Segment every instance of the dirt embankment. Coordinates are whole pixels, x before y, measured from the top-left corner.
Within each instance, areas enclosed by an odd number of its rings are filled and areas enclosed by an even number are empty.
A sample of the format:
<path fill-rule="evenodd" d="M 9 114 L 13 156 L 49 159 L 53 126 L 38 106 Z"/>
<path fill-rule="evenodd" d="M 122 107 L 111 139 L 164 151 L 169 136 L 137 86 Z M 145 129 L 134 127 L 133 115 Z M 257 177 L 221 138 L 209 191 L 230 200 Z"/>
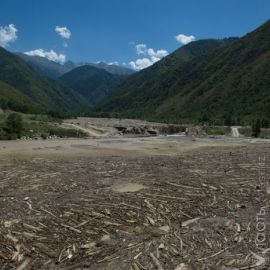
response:
<path fill-rule="evenodd" d="M 93 137 L 108 137 L 125 135 L 144 136 L 152 136 L 170 134 L 175 134 L 185 132 L 186 128 L 186 125 L 177 125 L 169 124 L 155 123 L 139 120 L 125 119 L 103 118 L 88 118 L 82 117 L 80 118 L 65 120 L 62 127 L 68 127 L 77 128 L 86 132 Z"/>

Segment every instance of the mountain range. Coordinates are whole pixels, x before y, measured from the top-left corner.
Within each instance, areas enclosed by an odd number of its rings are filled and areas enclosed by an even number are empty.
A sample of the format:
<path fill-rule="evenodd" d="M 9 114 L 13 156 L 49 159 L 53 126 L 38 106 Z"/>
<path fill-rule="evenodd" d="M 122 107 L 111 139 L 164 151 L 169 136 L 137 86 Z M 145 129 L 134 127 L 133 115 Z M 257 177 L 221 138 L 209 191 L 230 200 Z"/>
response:
<path fill-rule="evenodd" d="M 114 94 L 97 107 L 97 111 L 113 113 L 121 117 L 141 118 L 158 121 L 175 122 L 208 122 L 222 124 L 226 118 L 232 117 L 236 123 L 250 122 L 255 118 L 270 118 L 270 22 L 268 21 L 256 30 L 239 39 L 235 38 L 222 40 L 208 40 L 193 42 L 183 47 L 154 65 L 132 76 L 126 80 L 115 90 Z"/>
<path fill-rule="evenodd" d="M 39 112 L 58 111 L 70 113 L 75 113 L 89 108 L 89 103 L 82 96 L 71 89 L 56 81 L 43 76 L 38 73 L 29 65 L 19 57 L 0 47 L 0 102 L 1 106 L 20 111 L 29 112 Z"/>
<path fill-rule="evenodd" d="M 0 106 L 4 108 L 9 108 L 18 111 L 39 113 L 56 112 L 63 114 L 76 114 L 90 110 L 90 107 L 109 95 L 113 88 L 120 83 L 127 74 L 132 74 L 133 71 L 123 67 L 103 63 L 91 64 L 76 63 L 69 61 L 62 65 L 39 56 L 31 56 L 21 53 L 11 53 L 0 47 Z"/>
<path fill-rule="evenodd" d="M 126 76 L 135 73 L 133 70 L 125 67 L 113 64 L 109 64 L 102 62 L 96 63 L 82 62 L 78 62 L 68 61 L 63 64 L 59 64 L 44 57 L 36 56 L 31 56 L 24 53 L 16 53 L 16 55 L 20 57 L 30 65 L 38 72 L 42 75 L 46 76 L 53 79 L 56 79 L 68 72 L 78 67 L 87 65 L 102 69 L 114 75 L 119 75 Z"/>
<path fill-rule="evenodd" d="M 211 39 L 195 41 L 182 47 L 153 65 L 139 72 L 135 72 L 122 67 L 100 63 L 96 64 L 67 62 L 63 65 L 58 64 L 44 58 L 11 53 L 0 47 L 0 106 L 7 107 L 20 111 L 40 111 L 45 112 L 56 109 L 64 112 L 85 113 L 99 115 L 108 115 L 168 122 L 208 122 L 222 125 L 226 119 L 232 118 L 236 124 L 249 123 L 255 119 L 270 118 L 270 22 L 268 21 L 257 29 L 241 38 Z"/>

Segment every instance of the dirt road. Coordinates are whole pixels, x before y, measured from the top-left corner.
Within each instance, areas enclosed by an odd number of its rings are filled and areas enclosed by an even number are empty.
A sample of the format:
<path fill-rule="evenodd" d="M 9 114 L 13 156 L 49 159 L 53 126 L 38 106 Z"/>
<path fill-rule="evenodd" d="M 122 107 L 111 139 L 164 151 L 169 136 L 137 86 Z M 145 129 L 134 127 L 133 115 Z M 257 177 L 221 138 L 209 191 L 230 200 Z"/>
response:
<path fill-rule="evenodd" d="M 231 127 L 232 133 L 232 137 L 235 137 L 236 138 L 240 136 L 239 132 L 238 127 Z"/>

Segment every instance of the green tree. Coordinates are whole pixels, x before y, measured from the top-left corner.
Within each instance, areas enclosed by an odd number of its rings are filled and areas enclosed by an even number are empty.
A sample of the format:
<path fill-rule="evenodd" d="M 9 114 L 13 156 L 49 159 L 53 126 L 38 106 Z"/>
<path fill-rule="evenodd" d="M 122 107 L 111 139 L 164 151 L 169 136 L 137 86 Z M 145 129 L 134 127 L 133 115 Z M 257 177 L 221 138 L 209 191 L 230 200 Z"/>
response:
<path fill-rule="evenodd" d="M 224 122 L 225 126 L 232 126 L 232 121 L 233 123 L 232 116 L 231 115 L 227 115 Z"/>
<path fill-rule="evenodd" d="M 6 110 L 8 107 L 8 103 L 6 99 L 0 98 L 0 108 L 3 108 L 1 109 Z"/>
<path fill-rule="evenodd" d="M 261 123 L 260 119 L 257 119 L 257 120 L 253 122 L 252 127 L 252 136 L 257 137 L 259 137 L 261 130 Z"/>
<path fill-rule="evenodd" d="M 265 128 L 269 128 L 269 122 L 267 118 L 263 118 L 262 120 L 261 127 Z"/>
<path fill-rule="evenodd" d="M 19 114 L 15 113 L 10 113 L 6 119 L 6 125 L 8 129 L 9 133 L 13 133 L 20 134 L 23 129 L 23 122 L 22 118 Z"/>

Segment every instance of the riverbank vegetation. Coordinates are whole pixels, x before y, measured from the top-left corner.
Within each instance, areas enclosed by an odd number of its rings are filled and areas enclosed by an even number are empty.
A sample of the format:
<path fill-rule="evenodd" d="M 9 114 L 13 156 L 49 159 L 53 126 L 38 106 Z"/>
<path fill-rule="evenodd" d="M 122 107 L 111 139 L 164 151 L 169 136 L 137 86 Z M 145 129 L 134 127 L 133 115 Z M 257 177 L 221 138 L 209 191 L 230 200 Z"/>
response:
<path fill-rule="evenodd" d="M 77 138 L 87 137 L 87 134 L 80 130 L 73 129 L 69 128 L 64 128 L 60 125 L 63 120 L 47 115 L 37 115 L 17 113 L 10 111 L 0 115 L 0 140 L 28 139 L 45 139 L 74 137 Z"/>

